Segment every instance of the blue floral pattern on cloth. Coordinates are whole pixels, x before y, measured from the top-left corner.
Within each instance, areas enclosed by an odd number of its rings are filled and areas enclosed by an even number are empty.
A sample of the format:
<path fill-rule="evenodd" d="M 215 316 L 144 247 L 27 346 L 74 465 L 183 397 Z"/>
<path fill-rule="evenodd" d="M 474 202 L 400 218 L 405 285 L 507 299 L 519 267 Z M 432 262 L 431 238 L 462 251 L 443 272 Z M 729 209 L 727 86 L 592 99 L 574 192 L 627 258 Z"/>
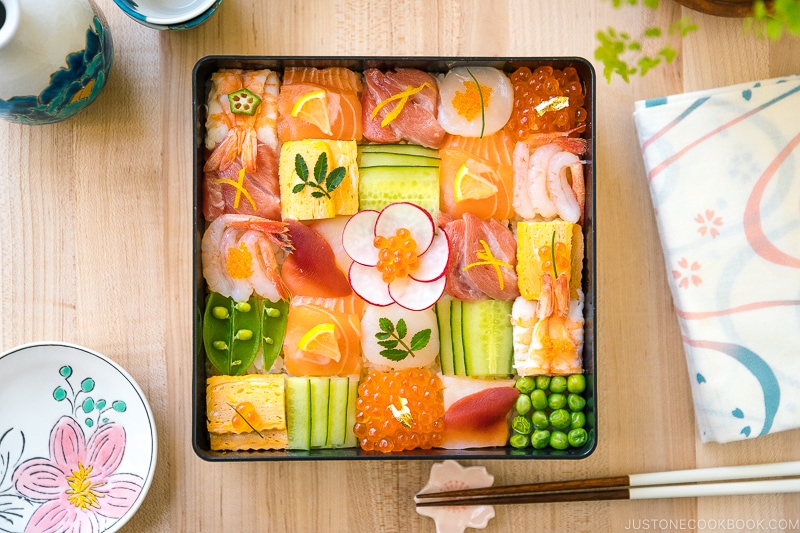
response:
<path fill-rule="evenodd" d="M 49 85 L 38 95 L 16 96 L 6 100 L 0 99 L 0 115 L 9 121 L 28 124 L 47 124 L 61 121 L 74 115 L 85 108 L 96 99 L 105 85 L 113 64 L 113 43 L 106 24 L 96 15 L 93 20 L 93 26 L 86 30 L 86 49 L 67 55 L 66 60 L 67 66 L 53 73 Z"/>
<path fill-rule="evenodd" d="M 703 441 L 728 442 L 800 427 L 800 254 L 800 219 L 797 214 L 800 183 L 795 172 L 800 165 L 800 75 L 636 102 L 634 116 L 668 275 L 668 282 L 682 334 L 698 426 Z"/>

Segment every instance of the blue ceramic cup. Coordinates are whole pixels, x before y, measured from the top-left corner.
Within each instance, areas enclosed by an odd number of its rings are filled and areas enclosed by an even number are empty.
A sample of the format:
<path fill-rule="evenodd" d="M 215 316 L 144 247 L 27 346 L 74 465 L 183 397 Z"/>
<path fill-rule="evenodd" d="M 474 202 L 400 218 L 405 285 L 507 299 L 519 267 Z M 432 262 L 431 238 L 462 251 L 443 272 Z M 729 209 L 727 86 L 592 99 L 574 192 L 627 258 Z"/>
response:
<path fill-rule="evenodd" d="M 149 28 L 160 30 L 181 30 L 193 28 L 208 20 L 217 9 L 223 0 L 114 0 L 119 8 L 137 22 Z"/>

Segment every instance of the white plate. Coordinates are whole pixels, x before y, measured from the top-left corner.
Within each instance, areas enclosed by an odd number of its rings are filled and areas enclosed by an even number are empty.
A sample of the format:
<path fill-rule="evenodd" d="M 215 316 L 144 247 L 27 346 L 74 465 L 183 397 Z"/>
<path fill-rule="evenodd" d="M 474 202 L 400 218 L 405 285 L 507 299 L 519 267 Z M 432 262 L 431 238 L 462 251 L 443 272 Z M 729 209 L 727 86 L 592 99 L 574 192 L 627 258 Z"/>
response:
<path fill-rule="evenodd" d="M 20 346 L 0 355 L 0 530 L 11 533 L 47 530 L 49 525 L 62 530 L 112 533 L 122 527 L 138 509 L 148 490 L 155 470 L 157 446 L 153 416 L 145 396 L 129 374 L 102 354 L 74 345 L 51 342 Z"/>

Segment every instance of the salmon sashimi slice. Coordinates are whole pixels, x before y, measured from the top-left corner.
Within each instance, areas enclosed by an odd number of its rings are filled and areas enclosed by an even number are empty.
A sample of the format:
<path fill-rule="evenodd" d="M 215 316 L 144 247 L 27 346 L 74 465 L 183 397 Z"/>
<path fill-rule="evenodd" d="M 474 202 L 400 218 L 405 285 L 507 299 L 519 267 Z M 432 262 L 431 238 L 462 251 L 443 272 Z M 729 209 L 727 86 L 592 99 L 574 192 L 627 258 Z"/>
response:
<path fill-rule="evenodd" d="M 446 291 L 455 298 L 465 301 L 475 301 L 488 298 L 510 302 L 519 296 L 518 280 L 516 270 L 516 241 L 510 229 L 494 220 L 482 221 L 470 213 L 466 213 L 462 219 L 453 220 L 443 227 L 448 236 L 451 248 L 451 259 L 446 272 Z"/>
<path fill-rule="evenodd" d="M 286 371 L 292 376 L 346 376 L 359 374 L 361 369 L 360 334 L 360 320 L 357 314 L 334 311 L 323 305 L 301 303 L 303 297 L 294 297 L 290 302 L 287 326 L 283 347 Z M 303 336 L 316 325 L 329 323 L 334 325 L 335 335 L 341 356 L 339 361 L 300 349 L 299 344 Z M 336 307 L 333 302 L 329 307 Z"/>
<path fill-rule="evenodd" d="M 308 139 L 361 140 L 363 135 L 361 116 L 362 112 L 360 99 L 363 86 L 359 77 L 352 71 L 342 68 L 318 69 L 317 68 L 286 68 L 278 99 L 278 111 L 279 119 L 277 125 L 279 142 Z M 293 117 L 291 113 L 293 108 L 300 98 L 321 90 L 324 90 L 330 131 L 323 131 L 319 126 L 300 117 Z"/>
<path fill-rule="evenodd" d="M 441 160 L 440 165 L 440 210 L 454 218 L 458 218 L 469 212 L 482 219 L 489 219 L 508 220 L 514 216 L 513 203 L 513 179 L 514 175 L 513 166 L 504 164 L 486 159 L 459 147 L 444 147 L 439 150 Z M 495 187 L 497 192 L 486 197 L 457 199 L 456 192 L 456 185 L 457 177 L 463 166 L 467 167 L 471 173 L 475 174 Z"/>
<path fill-rule="evenodd" d="M 281 275 L 289 291 L 294 295 L 300 295 L 327 298 L 348 296 L 353 293 L 346 275 L 337 267 L 335 255 L 331 247 L 322 235 L 297 220 L 286 220 L 289 236 L 294 247 L 284 262 L 281 271 Z"/>
<path fill-rule="evenodd" d="M 257 145 L 263 143 L 276 152 L 278 147 L 277 128 L 279 82 L 277 74 L 270 70 L 249 71 L 237 69 L 224 69 L 212 74 L 208 103 L 205 146 L 211 153 L 206 162 L 204 171 L 225 170 L 239 157 L 248 170 L 255 170 Z M 245 88 L 261 100 L 252 115 L 233 113 L 231 106 L 228 95 Z"/>
<path fill-rule="evenodd" d="M 506 132 L 502 130 L 494 134 L 483 137 L 468 137 L 457 135 L 447 135 L 442 146 L 444 148 L 461 148 L 483 159 L 488 160 L 503 165 L 513 166 L 513 153 L 515 145 L 512 137 Z"/>
<path fill-rule="evenodd" d="M 373 142 L 382 143 L 394 143 L 405 140 L 411 143 L 432 148 L 439 148 L 444 140 L 446 133 L 437 120 L 438 87 L 435 78 L 426 72 L 416 69 L 398 69 L 384 73 L 377 69 L 367 69 L 364 73 L 365 85 L 362 97 L 362 109 L 364 137 Z M 382 122 L 387 119 L 387 115 L 394 114 L 397 110 L 401 106 L 398 114 L 382 127 Z M 414 92 L 402 97 L 404 91 Z M 394 97 L 395 101 L 386 101 Z M 377 106 L 381 106 L 375 113 Z"/>
<path fill-rule="evenodd" d="M 271 220 L 281 220 L 278 161 L 275 151 L 265 144 L 259 144 L 256 153 L 256 168 L 252 170 L 245 170 L 239 157 L 225 170 L 206 171 L 204 176 L 203 211 L 205 219 L 210 222 L 224 214 L 236 213 L 256 216 Z"/>
<path fill-rule="evenodd" d="M 356 316 L 360 319 L 363 315 L 365 310 L 366 302 L 354 293 L 345 297 L 328 298 L 308 296 L 293 296 L 292 299 L 296 306 L 313 305 L 327 309 L 330 311 Z"/>

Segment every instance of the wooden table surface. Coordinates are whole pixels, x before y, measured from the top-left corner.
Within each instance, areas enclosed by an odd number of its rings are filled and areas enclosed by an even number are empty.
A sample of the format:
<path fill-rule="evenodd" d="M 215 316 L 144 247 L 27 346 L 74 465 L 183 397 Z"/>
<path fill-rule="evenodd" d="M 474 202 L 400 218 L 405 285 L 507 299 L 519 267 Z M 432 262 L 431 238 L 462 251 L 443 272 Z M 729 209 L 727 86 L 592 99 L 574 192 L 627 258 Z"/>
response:
<path fill-rule="evenodd" d="M 701 444 L 694 421 L 687 370 L 631 114 L 636 100 L 800 72 L 800 40 L 790 38 L 774 43 L 743 35 L 741 21 L 700 15 L 665 0 L 656 12 L 642 8 L 613 9 L 610 0 L 508 1 L 227 0 L 206 24 L 186 32 L 157 32 L 134 23 L 109 0 L 96 0 L 109 22 L 115 49 L 114 67 L 107 86 L 94 105 L 68 121 L 39 128 L 0 122 L 0 351 L 31 341 L 60 340 L 88 346 L 121 363 L 141 385 L 153 408 L 159 436 L 158 467 L 149 495 L 122 532 L 201 532 L 312 531 L 373 532 L 435 531 L 432 520 L 416 515 L 411 497 L 426 483 L 432 461 L 355 461 L 216 464 L 200 461 L 191 448 L 192 300 L 192 146 L 191 70 L 198 59 L 209 54 L 296 55 L 581 56 L 593 61 L 598 72 L 596 122 L 599 444 L 593 454 L 582 461 L 484 461 L 498 484 L 800 459 L 798 430 L 725 445 Z M 486 531 L 623 531 L 629 529 L 674 530 L 730 530 L 736 519 L 764 528 L 782 523 L 800 530 L 800 495 L 764 496 L 498 507 Z M 606 82 L 594 55 L 596 32 L 609 26 L 627 29 L 634 37 L 652 24 L 664 27 L 690 13 L 701 29 L 675 44 L 680 54 L 673 63 L 631 80 Z"/>

